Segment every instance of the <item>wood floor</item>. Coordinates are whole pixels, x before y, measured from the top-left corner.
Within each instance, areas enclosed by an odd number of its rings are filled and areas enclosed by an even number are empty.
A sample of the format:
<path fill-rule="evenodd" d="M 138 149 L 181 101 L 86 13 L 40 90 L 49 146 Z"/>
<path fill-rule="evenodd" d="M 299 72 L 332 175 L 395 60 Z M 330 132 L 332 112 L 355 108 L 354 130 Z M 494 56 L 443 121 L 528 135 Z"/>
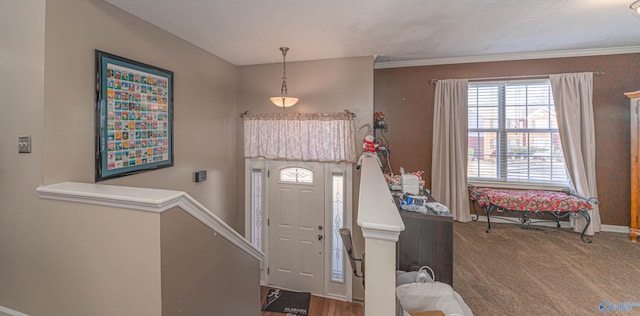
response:
<path fill-rule="evenodd" d="M 363 316 L 363 306 L 359 303 L 347 302 L 328 298 L 320 297 L 312 295 L 311 297 L 309 309 L 309 316 L 324 316 L 329 315 L 352 316 Z M 271 312 L 263 312 L 262 316 L 282 316 L 286 314 Z M 269 287 L 262 286 L 261 289 L 261 300 L 264 300 Z"/>

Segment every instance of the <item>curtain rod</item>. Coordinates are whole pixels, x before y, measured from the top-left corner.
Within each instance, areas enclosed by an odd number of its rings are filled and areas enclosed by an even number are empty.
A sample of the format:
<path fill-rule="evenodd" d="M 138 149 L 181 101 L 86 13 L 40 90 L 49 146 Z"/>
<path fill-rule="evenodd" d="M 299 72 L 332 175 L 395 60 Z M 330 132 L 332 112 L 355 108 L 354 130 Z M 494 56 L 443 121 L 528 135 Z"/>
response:
<path fill-rule="evenodd" d="M 241 118 L 245 118 L 244 117 L 249 114 L 249 111 L 245 111 L 239 114 L 240 119 Z M 351 115 L 353 119 L 354 118 L 356 117 L 356 114 L 348 110 L 345 110 L 343 111 L 350 115 Z"/>
<path fill-rule="evenodd" d="M 356 116 L 356 114 L 348 110 L 344 110 L 346 113 L 352 116 L 352 118 L 355 118 Z"/>
<path fill-rule="evenodd" d="M 511 76 L 491 77 L 477 78 L 473 78 L 467 79 L 470 81 L 476 81 L 497 80 L 505 80 L 516 79 L 537 78 L 547 78 L 552 74 L 542 74 L 540 75 L 529 75 Z M 606 73 L 601 71 L 596 71 L 592 72 L 595 75 L 606 75 Z M 432 79 L 429 84 L 435 84 L 440 79 Z"/>

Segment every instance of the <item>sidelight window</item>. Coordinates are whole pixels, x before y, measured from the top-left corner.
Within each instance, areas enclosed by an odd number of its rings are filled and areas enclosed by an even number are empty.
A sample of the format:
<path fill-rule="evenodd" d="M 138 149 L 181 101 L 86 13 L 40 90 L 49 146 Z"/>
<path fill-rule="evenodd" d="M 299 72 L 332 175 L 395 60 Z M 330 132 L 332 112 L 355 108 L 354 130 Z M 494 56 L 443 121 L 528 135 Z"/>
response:
<path fill-rule="evenodd" d="M 332 228 L 331 226 L 332 237 L 331 280 L 335 282 L 344 282 L 344 273 L 343 246 L 339 230 L 343 226 L 345 205 L 344 204 L 344 174 L 340 173 L 332 173 L 332 195 L 331 202 Z"/>
<path fill-rule="evenodd" d="M 251 231 L 251 241 L 254 247 L 262 251 L 265 251 L 262 247 L 262 219 L 263 215 L 262 208 L 263 176 L 263 169 L 252 169 L 251 176 L 251 224 L 252 222 Z"/>

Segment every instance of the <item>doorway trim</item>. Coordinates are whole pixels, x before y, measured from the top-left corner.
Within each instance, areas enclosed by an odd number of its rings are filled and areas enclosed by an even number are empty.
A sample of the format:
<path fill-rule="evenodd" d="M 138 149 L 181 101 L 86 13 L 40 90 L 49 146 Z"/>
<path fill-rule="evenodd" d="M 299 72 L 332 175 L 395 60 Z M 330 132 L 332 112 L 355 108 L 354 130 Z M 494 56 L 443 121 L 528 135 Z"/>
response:
<path fill-rule="evenodd" d="M 269 258 L 268 247 L 269 237 L 267 223 L 269 216 L 269 187 L 268 174 L 270 166 L 270 161 L 265 159 L 245 159 L 245 190 L 244 194 L 245 200 L 245 237 L 251 244 L 253 231 L 252 204 L 252 186 L 253 182 L 252 171 L 260 171 L 262 175 L 260 184 L 262 189 L 260 205 L 262 217 L 261 236 L 262 251 L 265 255 L 260 273 L 261 285 L 269 285 L 269 276 L 267 272 L 269 265 Z M 326 231 L 333 228 L 331 201 L 331 196 L 333 189 L 331 181 L 333 174 L 339 173 L 344 175 L 344 210 L 342 227 L 352 228 L 352 216 L 353 194 L 352 171 L 353 165 L 348 163 L 322 163 L 325 177 L 324 210 L 324 220 Z M 324 258 L 325 262 L 324 275 L 324 293 L 312 293 L 316 295 L 333 298 L 341 300 L 352 301 L 352 279 L 351 271 L 346 260 L 346 254 L 343 250 L 343 263 L 344 283 L 332 281 L 331 274 L 331 262 L 333 234 L 325 234 Z M 291 161 L 291 164 L 304 166 L 305 162 Z M 274 173 L 269 176 L 278 176 Z"/>

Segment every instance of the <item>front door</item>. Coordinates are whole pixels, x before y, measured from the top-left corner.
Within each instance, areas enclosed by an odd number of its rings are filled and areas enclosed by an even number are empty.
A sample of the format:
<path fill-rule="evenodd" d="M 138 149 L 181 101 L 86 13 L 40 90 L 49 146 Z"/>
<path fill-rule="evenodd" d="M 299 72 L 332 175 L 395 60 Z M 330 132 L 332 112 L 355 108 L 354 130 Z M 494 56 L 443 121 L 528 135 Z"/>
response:
<path fill-rule="evenodd" d="M 325 235 L 324 220 L 325 216 L 324 191 L 324 169 L 322 164 L 310 163 L 273 162 L 269 168 L 269 219 L 268 224 L 269 284 L 277 287 L 320 294 L 324 293 L 324 247 Z"/>

